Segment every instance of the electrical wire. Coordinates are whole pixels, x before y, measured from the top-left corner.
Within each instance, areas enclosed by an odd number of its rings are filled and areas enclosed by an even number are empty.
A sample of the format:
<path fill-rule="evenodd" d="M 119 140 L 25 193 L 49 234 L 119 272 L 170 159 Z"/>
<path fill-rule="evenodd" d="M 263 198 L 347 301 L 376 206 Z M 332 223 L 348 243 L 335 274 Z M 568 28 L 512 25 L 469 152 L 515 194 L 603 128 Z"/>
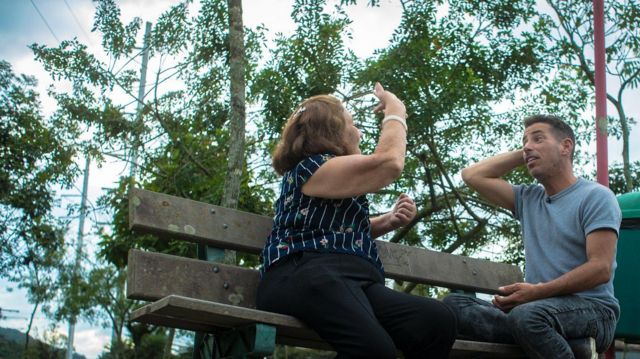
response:
<path fill-rule="evenodd" d="M 60 43 L 60 41 L 45 18 L 36 5 L 33 0 L 30 0 L 30 1 L 39 15 L 42 20 L 53 36 L 57 42 L 58 43 Z"/>
<path fill-rule="evenodd" d="M 86 32 L 84 28 L 81 24 L 74 12 L 67 1 L 68 0 L 63 0 L 67 8 L 71 14 L 74 20 L 82 32 L 90 43 L 91 43 L 91 39 L 87 32 Z"/>

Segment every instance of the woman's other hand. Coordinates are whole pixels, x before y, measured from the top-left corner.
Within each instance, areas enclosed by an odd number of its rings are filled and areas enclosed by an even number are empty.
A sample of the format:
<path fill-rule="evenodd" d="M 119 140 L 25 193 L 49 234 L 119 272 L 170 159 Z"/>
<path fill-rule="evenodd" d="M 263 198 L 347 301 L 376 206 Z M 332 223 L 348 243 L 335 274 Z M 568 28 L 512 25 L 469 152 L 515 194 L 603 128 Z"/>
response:
<path fill-rule="evenodd" d="M 388 213 L 389 217 L 388 218 L 390 226 L 394 229 L 407 225 L 415 218 L 417 211 L 415 203 L 408 195 L 403 193 L 398 198 L 395 204 L 393 209 Z"/>
<path fill-rule="evenodd" d="M 408 225 L 416 216 L 417 211 L 415 203 L 407 194 L 401 194 L 398 198 L 392 210 L 380 216 L 371 218 L 371 234 L 373 238 L 376 238 L 390 232 L 395 230 L 400 227 Z"/>

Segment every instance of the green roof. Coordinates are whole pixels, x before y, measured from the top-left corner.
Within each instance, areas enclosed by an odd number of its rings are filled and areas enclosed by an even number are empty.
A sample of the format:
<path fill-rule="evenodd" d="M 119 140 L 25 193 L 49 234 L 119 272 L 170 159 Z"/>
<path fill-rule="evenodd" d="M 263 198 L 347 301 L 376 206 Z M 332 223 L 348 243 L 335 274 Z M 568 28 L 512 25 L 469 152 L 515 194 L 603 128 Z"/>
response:
<path fill-rule="evenodd" d="M 624 194 L 618 196 L 617 199 L 622 212 L 622 219 L 635 218 L 640 218 L 640 192 L 632 192 Z"/>

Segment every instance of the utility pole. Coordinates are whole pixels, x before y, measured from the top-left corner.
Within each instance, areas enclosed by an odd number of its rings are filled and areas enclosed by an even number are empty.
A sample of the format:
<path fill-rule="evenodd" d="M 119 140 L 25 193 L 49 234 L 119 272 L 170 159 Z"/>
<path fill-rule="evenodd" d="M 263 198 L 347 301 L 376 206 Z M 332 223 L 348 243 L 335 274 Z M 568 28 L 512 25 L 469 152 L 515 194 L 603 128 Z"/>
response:
<path fill-rule="evenodd" d="M 81 203 L 76 248 L 76 255 L 72 278 L 72 295 L 75 295 L 77 290 L 77 281 L 80 269 L 80 265 L 82 256 L 82 252 L 84 231 L 84 224 L 87 210 L 86 206 L 89 178 L 90 159 L 88 155 L 85 160 L 85 167 Z M 67 342 L 66 359 L 72 359 L 73 355 L 73 347 L 76 318 L 75 313 L 72 313 L 69 322 L 68 338 Z"/>
<path fill-rule="evenodd" d="M 143 108 L 145 92 L 148 60 L 149 54 L 150 38 L 150 34 L 152 26 L 152 22 L 146 22 L 143 44 L 143 54 L 140 73 L 139 91 L 138 91 L 136 112 L 135 127 L 136 128 L 141 125 L 141 117 Z M 137 169 L 139 141 L 139 137 L 136 132 L 132 146 L 130 176 L 131 183 L 133 184 Z"/>
<path fill-rule="evenodd" d="M 140 71 L 139 89 L 138 90 L 136 110 L 134 124 L 135 132 L 142 124 L 142 111 L 144 107 L 144 100 L 146 89 L 146 80 L 149 56 L 150 40 L 152 26 L 152 22 L 145 22 L 145 31 L 143 40 L 142 55 L 142 59 Z M 136 131 L 132 143 L 130 163 L 130 176 L 129 183 L 131 187 L 135 182 L 135 177 L 137 172 L 138 160 L 139 137 Z M 115 326 L 112 329 L 111 348 L 111 352 L 118 352 L 123 348 L 120 348 L 120 339 L 117 334 Z M 124 288 L 117 288 L 118 302 L 124 297 Z M 117 325 L 117 319 L 114 325 Z"/>
<path fill-rule="evenodd" d="M 597 170 L 597 182 L 605 186 L 609 187 L 608 168 L 608 155 L 607 138 L 608 134 L 607 127 L 607 117 L 606 70 L 605 36 L 604 13 L 604 0 L 593 0 L 594 24 L 594 49 L 595 79 L 596 120 Z"/>

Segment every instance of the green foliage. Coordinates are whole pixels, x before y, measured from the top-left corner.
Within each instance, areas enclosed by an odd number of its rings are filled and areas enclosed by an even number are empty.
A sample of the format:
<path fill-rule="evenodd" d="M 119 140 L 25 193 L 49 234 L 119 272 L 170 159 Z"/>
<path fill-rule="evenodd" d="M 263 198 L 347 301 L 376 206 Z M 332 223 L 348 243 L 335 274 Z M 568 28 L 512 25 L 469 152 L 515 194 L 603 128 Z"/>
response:
<path fill-rule="evenodd" d="M 422 209 L 419 214 L 420 220 L 415 230 L 423 245 L 446 251 L 459 251 L 467 255 L 493 243 L 519 240 L 519 235 L 502 229 L 512 225 L 501 213 L 461 186 L 457 174 L 465 166 L 472 162 L 500 151 L 496 144 L 506 149 L 510 139 L 517 139 L 522 130 L 520 123 L 494 113 L 491 109 L 497 102 L 514 97 L 519 89 L 528 89 L 534 82 L 538 73 L 545 68 L 543 38 L 534 32 L 520 31 L 519 36 L 513 36 L 512 29 L 536 22 L 534 3 L 530 1 L 509 2 L 449 1 L 446 13 L 436 2 L 412 2 L 406 4 L 401 24 L 394 34 L 390 46 L 378 52 L 377 58 L 368 60 L 364 69 L 353 78 L 356 88 L 364 90 L 375 81 L 381 82 L 405 102 L 409 116 L 408 156 L 403 177 L 394 187 L 398 191 L 409 191 Z M 367 150 L 372 151 L 377 135 L 377 125 L 364 128 Z M 394 197 L 385 195 L 375 198 L 390 207 Z M 520 171 L 513 175 L 518 182 L 529 181 Z M 405 240 L 396 236 L 392 240 Z"/>
<path fill-rule="evenodd" d="M 48 48 L 44 45 L 32 44 L 30 47 L 34 53 L 37 60 L 41 61 L 45 69 L 51 76 L 55 80 L 65 79 L 69 81 L 73 84 L 75 90 L 86 84 L 107 88 L 113 86 L 108 75 L 104 72 L 102 64 L 92 55 L 86 52 L 87 46 L 75 39 L 62 41 L 58 48 Z M 81 73 L 79 69 L 83 70 Z"/>
<path fill-rule="evenodd" d="M 634 0 L 630 1 L 616 1 L 604 2 L 605 44 L 605 64 L 607 77 L 615 77 L 614 86 L 607 86 L 607 101 L 613 105 L 615 115 L 609 123 L 613 134 L 623 140 L 622 157 L 624 181 L 626 185 L 626 191 L 631 191 L 635 186 L 629 157 L 631 142 L 631 125 L 635 124 L 635 119 L 626 114 L 625 107 L 627 103 L 624 99 L 629 90 L 638 88 L 640 81 L 640 2 Z M 552 45 L 551 52 L 557 55 L 556 61 L 561 68 L 570 68 L 580 80 L 580 82 L 587 85 L 591 96 L 595 91 L 595 75 L 593 55 L 594 51 L 594 37 L 593 6 L 591 2 L 581 0 L 567 1 L 546 0 L 558 21 L 548 20 L 555 31 L 547 33 L 547 37 Z M 573 84 L 567 82 L 567 86 L 578 88 Z"/>
<path fill-rule="evenodd" d="M 24 346 L 25 334 L 14 329 L 4 328 L 0 328 L 0 358 L 7 359 L 22 359 L 26 358 L 31 359 L 61 359 L 65 358 L 66 349 L 64 345 L 66 337 L 50 332 L 45 332 L 43 341 L 34 338 L 30 338 L 26 355 Z M 86 359 L 86 357 L 75 352 L 72 359 Z"/>
<path fill-rule="evenodd" d="M 98 30 L 102 35 L 102 44 L 103 48 L 113 55 L 116 60 L 122 56 L 129 54 L 134 49 L 136 42 L 136 35 L 140 27 L 142 22 L 139 18 L 135 18 L 132 22 L 125 26 L 120 22 L 120 9 L 113 0 L 99 0 L 96 7 L 95 22 L 92 31 Z"/>
<path fill-rule="evenodd" d="M 102 63 L 82 45 L 75 41 L 65 41 L 57 48 L 48 48 L 38 45 L 31 46 L 37 58 L 55 79 L 70 81 L 73 85 L 73 92 L 54 94 L 59 106 L 56 115 L 60 120 L 75 124 L 78 131 L 93 133 L 93 139 L 81 143 L 84 149 L 99 158 L 110 153 L 125 153 L 121 157 L 126 157 L 130 145 L 139 146 L 140 187 L 212 203 L 219 203 L 224 182 L 224 174 L 220 169 L 226 168 L 229 135 L 227 130 L 228 96 L 228 40 L 226 3 L 221 1 L 203 1 L 197 15 L 191 19 L 187 2 L 172 7 L 160 16 L 151 34 L 150 53 L 162 59 L 169 56 L 178 63 L 164 79 L 157 73 L 153 89 L 154 97 L 146 101 L 141 111 L 133 116 L 127 112 L 126 104 L 118 104 L 113 99 L 114 89 L 124 90 L 132 99 L 136 76 L 134 71 L 126 67 L 131 61 L 124 56 L 133 56 L 135 38 L 140 22 L 138 18 L 126 26 L 121 23 L 119 7 L 112 1 L 102 1 L 98 4 L 94 29 L 103 35 L 103 49 L 115 60 L 111 66 Z M 118 188 L 108 192 L 100 203 L 113 209 L 113 224 L 110 233 L 101 233 L 99 257 L 121 269 L 126 265 L 126 254 L 129 248 L 143 248 L 183 255 L 192 255 L 194 249 L 184 244 L 180 245 L 148 236 L 133 235 L 128 228 L 126 189 L 130 180 L 123 177 Z M 271 207 L 266 204 L 270 191 L 251 183 L 251 173 L 246 171 L 243 175 L 240 203 L 243 209 L 261 213 L 268 213 Z M 249 58 L 257 56 L 261 36 L 259 31 L 247 32 L 247 53 Z M 183 82 L 183 87 L 157 95 L 159 84 L 175 76 Z M 116 65 L 118 60 L 125 63 Z"/>
<path fill-rule="evenodd" d="M 32 77 L 14 75 L 9 64 L 0 60 L 0 151 L 0 243 L 0 275 L 26 289 L 28 301 L 37 307 L 53 299 L 56 292 L 56 272 L 62 263 L 65 252 L 64 223 L 52 216 L 54 205 L 54 186 L 70 186 L 77 168 L 73 161 L 75 150 L 71 143 L 75 133 L 56 121 L 47 121 L 41 115 L 38 95 L 35 91 L 36 81 Z"/>
<path fill-rule="evenodd" d="M 609 166 L 609 188 L 617 195 L 628 193 L 628 188 L 623 171 L 623 167 L 621 163 L 615 163 Z M 631 191 L 640 191 L 640 161 L 636 161 L 630 165 L 630 171 L 633 181 L 634 185 L 631 189 Z M 595 179 L 595 172 L 593 176 Z"/>
<path fill-rule="evenodd" d="M 171 55 L 176 54 L 187 48 L 190 37 L 188 30 L 190 27 L 188 16 L 187 2 L 173 6 L 169 11 L 162 14 L 158 19 L 152 34 L 152 48 L 156 51 Z"/>
<path fill-rule="evenodd" d="M 589 122 L 584 118 L 590 78 L 561 63 L 557 55 L 569 56 L 574 46 L 566 42 L 550 50 L 546 42 L 557 28 L 551 16 L 538 14 L 533 0 L 504 1 L 498 0 L 402 1 L 403 17 L 388 46 L 367 59 L 358 59 L 345 43 L 351 22 L 344 9 L 357 1 L 343 0 L 333 8 L 324 0 L 296 0 L 290 14 L 297 27 L 293 34 L 277 34 L 273 47 L 265 48 L 267 28 L 245 29 L 247 97 L 251 107 L 248 134 L 238 209 L 255 213 L 270 214 L 277 179 L 269 165 L 270 152 L 287 118 L 301 100 L 316 94 L 331 93 L 342 97 L 364 134 L 363 153 L 373 152 L 379 132 L 378 119 L 371 114 L 373 100 L 368 94 L 377 80 L 405 102 L 409 116 L 408 154 L 403 178 L 372 197 L 372 212 L 387 210 L 400 192 L 409 192 L 417 201 L 420 215 L 416 223 L 395 234 L 389 240 L 451 252 L 496 257 L 515 263 L 523 263 L 519 227 L 507 212 L 494 207 L 463 186 L 458 174 L 463 167 L 482 158 L 521 146 L 521 118 L 534 113 L 561 114 L 577 129 L 579 145 L 590 141 Z M 215 204 L 221 202 L 231 137 L 229 130 L 229 42 L 227 2 L 218 0 L 203 0 L 196 14 L 190 14 L 190 0 L 171 7 L 156 20 L 149 39 L 150 59 L 161 64 L 143 101 L 136 99 L 138 71 L 132 60 L 140 55 L 135 47 L 142 21 L 138 19 L 123 25 L 116 1 L 100 0 L 97 5 L 94 30 L 100 33 L 109 62 L 102 62 L 77 40 L 65 41 L 55 48 L 32 44 L 35 56 L 54 79 L 72 84 L 71 92 L 52 93 L 58 105 L 49 127 L 40 116 L 32 80 L 16 77 L 3 64 L 0 82 L 3 86 L 2 135 L 13 143 L 3 150 L 1 211 L 31 220 L 32 226 L 23 238 L 48 248 L 63 248 L 62 237 L 47 216 L 51 206 L 50 183 L 69 183 L 77 171 L 70 158 L 78 149 L 98 160 L 110 155 L 129 162 L 137 152 L 138 173 L 134 178 L 124 177 L 98 201 L 111 217 L 111 224 L 101 229 L 97 267 L 82 275 L 77 297 L 65 297 L 59 316 L 74 312 L 115 327 L 120 338 L 126 327 L 132 340 L 117 340 L 103 357 L 158 357 L 165 339 L 162 328 L 126 322 L 128 313 L 136 303 L 123 298 L 124 271 L 128 249 L 137 248 L 194 257 L 194 246 L 166 238 L 136 235 L 128 229 L 127 189 L 133 186 Z M 616 27 L 630 33 L 628 49 L 637 49 L 637 9 L 632 1 L 618 7 Z M 522 168 L 506 176 L 513 183 L 530 183 L 534 180 Z M 436 289 L 421 286 L 405 288 L 421 294 L 438 293 Z M 637 74 L 637 63 L 630 60 L 622 72 L 627 75 Z M 612 169 L 612 189 L 621 186 L 618 169 Z M 255 256 L 240 258 L 246 266 L 257 266 Z M 590 158 L 578 151 L 577 168 Z M 60 284 L 70 285 L 71 277 L 62 271 Z M 494 108 L 506 106 L 513 109 L 499 114 Z M 616 55 L 623 45 L 614 45 L 609 53 Z M 5 229 L 22 222 L 4 221 Z M 383 6 L 379 1 L 368 1 L 368 6 Z M 19 260 L 32 260 L 27 250 Z M 29 171 L 19 167 L 23 163 L 30 164 Z M 585 20 L 589 13 L 575 12 Z M 637 86 L 633 79 L 626 86 Z"/>
<path fill-rule="evenodd" d="M 355 57 L 345 46 L 342 36 L 349 36 L 348 26 L 351 22 L 342 9 L 337 8 L 333 14 L 324 13 L 325 0 L 315 0 L 311 1 L 296 1 L 293 6 L 292 17 L 297 26 L 295 33 L 290 37 L 278 36 L 265 66 L 260 72 L 251 88 L 251 94 L 264 104 L 260 112 L 262 119 L 260 126 L 261 137 L 271 140 L 277 137 L 290 114 L 303 99 L 318 94 L 335 93 L 344 83 L 344 78 L 349 66 L 354 65 Z"/>

